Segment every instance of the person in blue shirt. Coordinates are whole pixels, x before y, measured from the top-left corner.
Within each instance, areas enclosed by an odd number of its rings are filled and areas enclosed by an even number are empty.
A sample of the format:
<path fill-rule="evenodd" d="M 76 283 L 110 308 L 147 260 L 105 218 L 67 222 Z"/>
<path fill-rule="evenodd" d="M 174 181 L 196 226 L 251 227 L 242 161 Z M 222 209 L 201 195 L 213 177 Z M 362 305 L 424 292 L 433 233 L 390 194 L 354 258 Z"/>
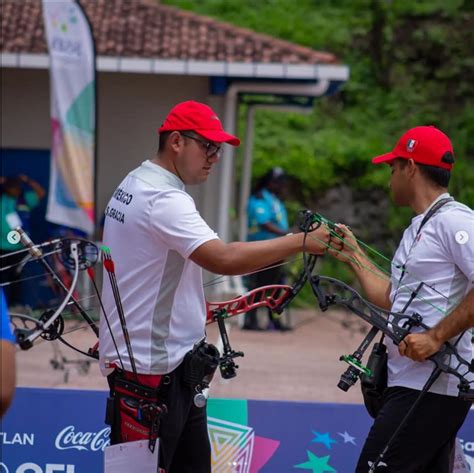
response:
<path fill-rule="evenodd" d="M 9 269 L 3 270 L 0 275 L 0 282 L 4 283 L 14 281 L 19 279 L 18 269 L 17 265 L 25 255 L 14 253 L 18 250 L 24 248 L 20 242 L 13 242 L 8 239 L 9 232 L 20 226 L 27 232 L 29 231 L 29 220 L 30 212 L 39 205 L 40 201 L 45 197 L 46 193 L 42 186 L 36 181 L 26 175 L 22 174 L 14 177 L 8 177 L 0 176 L 0 205 L 1 211 L 0 216 L 1 220 L 0 255 L 4 256 L 1 262 L 3 266 L 13 266 Z M 6 296 L 11 307 L 22 303 L 21 283 L 15 283 L 5 287 Z"/>
<path fill-rule="evenodd" d="M 5 298 L 3 288 L 0 288 L 0 316 L 1 320 L 0 345 L 0 405 L 0 418 L 2 417 L 11 403 L 15 389 L 16 378 L 15 355 L 15 339 L 11 330 L 9 317 Z"/>
<path fill-rule="evenodd" d="M 281 167 L 274 167 L 258 180 L 248 202 L 247 214 L 248 218 L 248 230 L 247 241 L 255 241 L 273 239 L 287 234 L 289 228 L 286 208 L 282 200 L 285 194 L 287 186 L 287 176 Z M 249 290 L 267 285 L 282 283 L 285 276 L 281 266 L 274 266 L 248 276 L 247 283 Z M 257 310 L 246 313 L 243 329 L 248 330 L 260 330 L 257 320 Z M 275 328 L 283 331 L 290 329 L 269 311 L 269 328 Z"/>

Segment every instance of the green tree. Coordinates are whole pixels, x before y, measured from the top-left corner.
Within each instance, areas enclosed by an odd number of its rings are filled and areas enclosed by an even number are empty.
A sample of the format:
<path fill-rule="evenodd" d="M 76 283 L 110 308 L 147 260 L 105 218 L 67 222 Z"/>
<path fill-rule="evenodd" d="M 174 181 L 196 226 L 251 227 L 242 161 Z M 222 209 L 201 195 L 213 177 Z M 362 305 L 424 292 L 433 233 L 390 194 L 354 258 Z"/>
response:
<path fill-rule="evenodd" d="M 311 115 L 260 111 L 256 117 L 253 177 L 258 177 L 275 165 L 283 166 L 298 183 L 293 194 L 291 209 L 306 206 L 317 208 L 318 200 L 329 189 L 342 185 L 350 185 L 359 195 L 380 192 L 388 199 L 389 172 L 386 166 L 371 166 L 370 158 L 391 149 L 401 134 L 410 127 L 422 124 L 433 124 L 446 132 L 452 139 L 457 160 L 450 190 L 456 198 L 470 206 L 474 207 L 474 140 L 470 139 L 474 134 L 474 58 L 472 51 L 474 40 L 474 4 L 466 0 L 420 0 L 416 2 L 404 0 L 264 0 L 161 0 L 166 3 L 312 48 L 332 52 L 351 68 L 350 79 L 338 94 L 317 100 Z M 361 222 L 367 236 L 377 238 L 379 228 L 383 227 L 397 237 L 410 218 L 410 213 L 392 206 L 384 221 Z"/>

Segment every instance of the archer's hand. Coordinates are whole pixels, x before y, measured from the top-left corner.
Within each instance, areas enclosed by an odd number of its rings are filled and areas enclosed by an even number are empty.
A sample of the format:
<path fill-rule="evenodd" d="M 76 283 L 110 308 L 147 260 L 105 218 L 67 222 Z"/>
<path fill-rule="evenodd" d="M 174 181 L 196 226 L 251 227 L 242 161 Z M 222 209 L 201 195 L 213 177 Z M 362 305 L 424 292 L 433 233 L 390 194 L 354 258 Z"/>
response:
<path fill-rule="evenodd" d="M 331 256 L 336 256 L 342 252 L 344 247 L 344 238 L 345 236 L 343 231 L 339 227 L 339 223 L 332 229 L 329 244 L 327 251 Z"/>
<path fill-rule="evenodd" d="M 314 254 L 321 255 L 325 254 L 328 249 L 330 241 L 330 232 L 326 224 L 322 224 L 316 229 L 312 231 L 307 234 L 306 243 L 306 250 L 310 253 Z"/>
<path fill-rule="evenodd" d="M 420 333 L 410 334 L 405 337 L 399 345 L 399 351 L 400 355 L 408 357 L 415 361 L 423 361 L 440 350 L 442 344 L 443 343 L 436 339 L 431 331 Z"/>
<path fill-rule="evenodd" d="M 356 260 L 357 253 L 362 252 L 358 244 L 354 235 L 348 226 L 341 224 L 337 224 L 337 228 L 336 232 L 340 235 L 342 239 L 334 237 L 331 239 L 339 242 L 339 247 L 334 246 L 333 251 L 329 250 L 330 254 L 341 261 L 347 263 Z"/>

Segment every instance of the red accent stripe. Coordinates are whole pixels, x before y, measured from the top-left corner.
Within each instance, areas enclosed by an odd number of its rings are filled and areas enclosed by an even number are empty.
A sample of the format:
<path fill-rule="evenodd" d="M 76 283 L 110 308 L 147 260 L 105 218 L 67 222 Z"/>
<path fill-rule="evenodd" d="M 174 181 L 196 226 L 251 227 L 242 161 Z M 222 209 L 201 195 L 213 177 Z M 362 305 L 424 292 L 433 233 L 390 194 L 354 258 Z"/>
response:
<path fill-rule="evenodd" d="M 139 383 L 145 386 L 153 388 L 157 388 L 161 381 L 163 375 L 155 375 L 137 374 Z M 125 371 L 123 372 L 125 379 L 132 381 L 136 381 L 137 378 L 135 376 L 132 372 Z"/>

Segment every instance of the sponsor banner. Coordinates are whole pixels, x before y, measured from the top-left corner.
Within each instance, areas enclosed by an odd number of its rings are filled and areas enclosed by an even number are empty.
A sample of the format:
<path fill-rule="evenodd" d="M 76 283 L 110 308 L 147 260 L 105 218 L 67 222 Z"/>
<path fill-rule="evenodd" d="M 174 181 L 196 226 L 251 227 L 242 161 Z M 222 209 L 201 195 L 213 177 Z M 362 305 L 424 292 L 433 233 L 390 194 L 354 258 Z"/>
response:
<path fill-rule="evenodd" d="M 75 0 L 43 0 L 43 11 L 50 61 L 51 107 L 51 122 L 52 134 L 50 184 L 46 219 L 52 222 L 81 230 L 90 235 L 94 230 L 94 168 L 96 115 L 95 66 L 95 55 L 93 39 L 88 21 L 80 5 Z"/>
<path fill-rule="evenodd" d="M 208 427 L 212 450 L 213 473 L 282 473 L 305 471 L 316 473 L 332 472 L 353 473 L 358 456 L 371 422 L 362 405 L 355 405 L 210 399 L 208 409 Z M 108 443 L 109 428 L 103 423 L 107 392 L 18 388 L 13 405 L 2 421 L 0 436 L 1 461 L 0 473 L 101 473 L 103 469 L 103 452 Z M 467 472 L 474 473 L 474 413 L 471 413 L 459 433 L 459 451 L 456 457 L 456 473 Z"/>
<path fill-rule="evenodd" d="M 1 428 L 0 443 L 2 467 L 0 473 L 55 473 L 59 472 L 76 473 L 102 473 L 103 450 L 108 443 L 109 428 L 103 423 L 105 401 L 107 396 L 106 392 L 17 388 L 13 404 L 2 421 Z"/>

